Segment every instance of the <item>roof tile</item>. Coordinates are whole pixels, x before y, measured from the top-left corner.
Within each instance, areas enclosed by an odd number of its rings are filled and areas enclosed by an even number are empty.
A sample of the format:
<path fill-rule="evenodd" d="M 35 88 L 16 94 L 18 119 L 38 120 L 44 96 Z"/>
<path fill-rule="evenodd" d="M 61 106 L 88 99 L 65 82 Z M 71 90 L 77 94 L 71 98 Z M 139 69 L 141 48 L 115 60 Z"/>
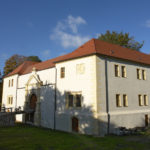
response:
<path fill-rule="evenodd" d="M 65 55 L 54 58 L 43 62 L 36 62 L 26 61 L 18 67 L 12 72 L 7 75 L 6 77 L 16 74 L 23 75 L 21 74 L 26 74 L 31 72 L 33 67 L 34 67 L 38 70 L 42 70 L 50 68 L 55 67 L 55 64 L 58 62 L 64 61 L 77 58 L 86 56 L 94 54 L 104 55 L 106 56 L 113 57 L 126 60 L 132 61 L 145 64 L 150 65 L 150 55 L 145 54 L 137 51 L 122 47 L 121 46 L 109 43 L 99 40 L 95 39 L 91 39 L 91 40 L 87 42 L 72 52 Z"/>

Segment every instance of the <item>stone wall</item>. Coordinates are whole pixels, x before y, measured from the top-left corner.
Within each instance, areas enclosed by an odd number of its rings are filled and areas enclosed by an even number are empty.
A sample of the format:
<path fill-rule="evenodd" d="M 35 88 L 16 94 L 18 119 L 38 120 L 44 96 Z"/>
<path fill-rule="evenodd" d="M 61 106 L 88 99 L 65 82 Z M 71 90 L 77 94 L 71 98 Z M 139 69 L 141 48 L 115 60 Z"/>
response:
<path fill-rule="evenodd" d="M 13 113 L 0 113 L 0 126 L 13 126 L 15 123 L 15 114 Z"/>

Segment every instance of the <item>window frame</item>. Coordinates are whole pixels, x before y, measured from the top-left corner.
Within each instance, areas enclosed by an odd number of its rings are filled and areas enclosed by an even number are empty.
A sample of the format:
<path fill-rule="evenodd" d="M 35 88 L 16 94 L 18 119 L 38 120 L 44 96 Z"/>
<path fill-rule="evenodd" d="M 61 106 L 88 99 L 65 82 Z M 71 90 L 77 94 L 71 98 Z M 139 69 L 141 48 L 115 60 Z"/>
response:
<path fill-rule="evenodd" d="M 60 78 L 65 78 L 65 67 L 61 67 L 60 70 Z"/>
<path fill-rule="evenodd" d="M 123 94 L 123 105 L 124 107 L 128 107 L 128 99 L 127 94 Z"/>
<path fill-rule="evenodd" d="M 14 81 L 14 79 L 12 79 L 11 82 L 11 87 L 13 87 Z"/>
<path fill-rule="evenodd" d="M 137 68 L 137 79 L 141 80 L 141 69 Z"/>
<path fill-rule="evenodd" d="M 65 93 L 66 95 L 66 108 L 82 108 L 82 92 L 67 92 Z M 73 95 L 73 106 L 69 106 L 69 95 Z M 81 95 L 80 106 L 77 106 L 77 95 Z"/>
<path fill-rule="evenodd" d="M 7 105 L 13 105 L 13 96 L 11 95 L 10 94 L 7 98 Z"/>
<path fill-rule="evenodd" d="M 116 94 L 116 107 L 122 107 L 121 100 L 121 95 L 120 94 Z"/>
<path fill-rule="evenodd" d="M 121 73 L 123 78 L 126 78 L 127 77 L 126 72 L 126 66 L 121 66 Z"/>
<path fill-rule="evenodd" d="M 144 105 L 147 106 L 148 106 L 148 96 L 146 94 L 142 97 L 144 97 Z"/>
<path fill-rule="evenodd" d="M 145 80 L 146 80 L 146 72 L 143 68 L 142 70 L 142 79 Z"/>
<path fill-rule="evenodd" d="M 120 77 L 120 72 L 119 65 L 116 64 L 114 65 L 115 77 Z"/>
<path fill-rule="evenodd" d="M 138 96 L 139 104 L 139 106 L 143 106 L 143 102 L 142 95 L 140 93 Z"/>

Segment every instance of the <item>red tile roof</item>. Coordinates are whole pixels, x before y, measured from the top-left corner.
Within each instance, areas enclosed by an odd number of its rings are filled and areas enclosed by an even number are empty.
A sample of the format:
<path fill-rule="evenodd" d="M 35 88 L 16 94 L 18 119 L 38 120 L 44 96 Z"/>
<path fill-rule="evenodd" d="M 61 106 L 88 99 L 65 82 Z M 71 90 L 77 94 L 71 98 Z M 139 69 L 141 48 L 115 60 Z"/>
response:
<path fill-rule="evenodd" d="M 39 63 L 37 62 L 30 61 L 26 61 L 24 62 L 15 69 L 10 73 L 6 76 L 6 77 L 17 74 L 24 74 L 24 71 L 28 68 L 30 67 L 31 69 L 34 65 L 35 64 Z"/>
<path fill-rule="evenodd" d="M 25 62 L 14 70 L 14 71 L 7 75 L 6 77 L 16 74 L 20 74 L 20 75 L 29 73 L 31 72 L 33 67 L 34 67 L 38 70 L 42 70 L 50 68 L 55 67 L 55 63 L 68 60 L 86 56 L 90 55 L 95 54 L 103 55 L 117 58 L 126 60 L 133 61 L 139 63 L 150 65 L 150 55 L 145 54 L 137 51 L 122 47 L 121 46 L 105 42 L 100 40 L 94 39 L 92 39 L 81 46 L 72 52 L 62 56 L 57 57 L 53 59 L 48 60 L 40 63 L 28 61 Z"/>

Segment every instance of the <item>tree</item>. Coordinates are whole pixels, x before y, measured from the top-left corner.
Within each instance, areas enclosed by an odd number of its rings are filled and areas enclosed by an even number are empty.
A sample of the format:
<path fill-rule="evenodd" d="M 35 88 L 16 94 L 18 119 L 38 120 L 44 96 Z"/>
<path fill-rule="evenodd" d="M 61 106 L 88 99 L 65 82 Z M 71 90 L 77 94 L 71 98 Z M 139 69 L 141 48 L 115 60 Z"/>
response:
<path fill-rule="evenodd" d="M 28 56 L 26 60 L 28 61 L 41 62 L 41 61 L 38 56 Z"/>
<path fill-rule="evenodd" d="M 140 51 L 140 48 L 143 46 L 144 42 L 144 41 L 141 43 L 138 42 L 134 40 L 134 37 L 129 36 L 129 33 L 124 33 L 122 32 L 118 33 L 114 31 L 110 32 L 108 29 L 105 34 L 101 34 L 98 38 L 100 40 L 101 40 L 111 43 L 115 44 L 128 48 L 135 50 Z"/>
<path fill-rule="evenodd" d="M 10 57 L 10 58 L 6 60 L 4 68 L 4 75 L 6 75 L 11 72 L 17 67 L 25 61 L 30 61 L 41 62 L 41 61 L 38 56 L 31 56 L 27 57 L 22 55 L 18 55 L 16 54 Z"/>
<path fill-rule="evenodd" d="M 18 54 L 11 56 L 10 58 L 6 60 L 4 68 L 4 75 L 6 75 L 11 72 L 22 63 L 26 60 L 26 57 L 21 55 L 16 55 Z"/>

